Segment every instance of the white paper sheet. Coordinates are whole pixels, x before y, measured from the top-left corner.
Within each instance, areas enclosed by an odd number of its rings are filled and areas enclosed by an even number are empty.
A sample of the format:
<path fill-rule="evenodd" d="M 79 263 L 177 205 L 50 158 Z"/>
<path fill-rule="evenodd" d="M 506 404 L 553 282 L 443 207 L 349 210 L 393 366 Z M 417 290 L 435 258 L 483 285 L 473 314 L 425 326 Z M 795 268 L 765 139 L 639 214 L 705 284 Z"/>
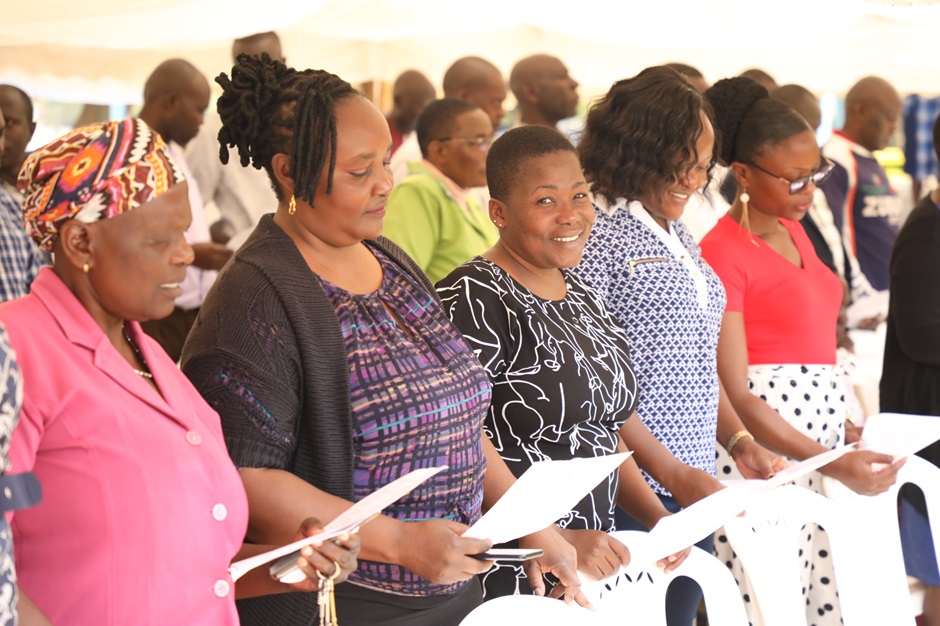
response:
<path fill-rule="evenodd" d="M 485 515 L 462 535 L 469 538 L 490 539 L 495 543 L 504 543 L 548 527 L 566 514 L 588 493 L 622 464 L 633 452 L 627 452 L 592 458 L 580 458 L 562 461 L 546 461 L 533 463 L 530 467 Z"/>
<path fill-rule="evenodd" d="M 855 448 L 853 444 L 825 452 L 790 466 L 768 480 L 744 480 L 722 481 L 728 488 L 717 492 L 670 516 L 663 518 L 648 534 L 647 540 L 636 547 L 642 553 L 633 556 L 644 562 L 654 562 L 696 543 L 722 526 L 730 519 L 739 514 L 764 493 L 790 482 L 833 461 Z"/>
<path fill-rule="evenodd" d="M 836 460 L 846 454 L 855 450 L 857 443 L 847 445 L 833 449 L 791 465 L 779 472 L 767 481 L 768 485 L 767 490 L 782 486 L 796 479 L 820 468 Z"/>
<path fill-rule="evenodd" d="M 890 413 L 881 413 L 867 419 L 862 435 L 864 448 L 898 457 L 909 456 L 940 439 L 940 416 L 913 415 Z"/>
<path fill-rule="evenodd" d="M 637 562 L 652 563 L 693 545 L 718 529 L 726 522 L 742 512 L 749 505 L 763 494 L 763 490 L 725 488 L 687 507 L 672 515 L 662 518 L 650 531 L 647 536 L 647 541 L 638 545 L 635 551 L 631 545 L 631 555 Z"/>
<path fill-rule="evenodd" d="M 355 503 L 325 526 L 322 532 L 270 551 L 230 564 L 229 571 L 235 581 L 252 569 L 305 547 L 337 536 L 354 529 L 396 501 L 433 476 L 447 468 L 447 465 L 438 467 L 415 470 L 384 486 Z"/>

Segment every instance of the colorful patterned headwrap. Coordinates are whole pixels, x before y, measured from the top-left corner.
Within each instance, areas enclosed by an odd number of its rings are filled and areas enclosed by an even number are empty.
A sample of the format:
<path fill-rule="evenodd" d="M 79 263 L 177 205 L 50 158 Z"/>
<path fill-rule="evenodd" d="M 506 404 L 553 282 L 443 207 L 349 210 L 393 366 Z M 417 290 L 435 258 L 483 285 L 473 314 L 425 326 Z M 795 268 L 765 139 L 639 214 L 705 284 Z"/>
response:
<path fill-rule="evenodd" d="M 34 152 L 26 159 L 19 174 L 18 187 L 24 195 L 23 208 L 26 231 L 43 250 L 52 251 L 61 224 L 72 218 L 88 224 L 124 213 L 142 205 L 164 193 L 173 185 L 184 180 L 181 170 L 169 155 L 164 140 L 140 119 L 132 118 L 75 129 Z"/>

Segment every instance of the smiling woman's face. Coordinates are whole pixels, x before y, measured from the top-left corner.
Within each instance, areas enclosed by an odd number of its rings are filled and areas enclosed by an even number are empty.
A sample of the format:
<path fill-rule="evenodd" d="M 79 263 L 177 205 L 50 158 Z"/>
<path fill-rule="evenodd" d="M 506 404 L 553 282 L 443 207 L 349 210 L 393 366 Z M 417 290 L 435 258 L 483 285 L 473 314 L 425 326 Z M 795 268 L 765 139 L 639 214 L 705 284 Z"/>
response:
<path fill-rule="evenodd" d="M 666 227 L 667 222 L 678 220 L 682 215 L 690 197 L 708 183 L 708 169 L 712 162 L 715 139 L 715 135 L 712 125 L 706 116 L 701 113 L 702 132 L 695 144 L 695 161 L 689 165 L 683 178 L 651 191 L 640 200 L 643 206 L 661 226 Z"/>
<path fill-rule="evenodd" d="M 86 307 L 99 307 L 110 315 L 123 319 L 142 321 L 164 318 L 173 311 L 174 301 L 181 293 L 180 283 L 185 279 L 185 267 L 193 261 L 193 251 L 184 238 L 184 234 L 191 221 L 191 212 L 188 197 L 188 184 L 184 182 L 175 185 L 163 194 L 131 211 L 106 220 L 87 225 L 90 256 L 88 278 L 93 289 L 95 304 L 86 303 Z"/>
<path fill-rule="evenodd" d="M 506 201 L 493 200 L 491 204 L 491 213 L 494 221 L 504 225 L 500 234 L 501 243 L 525 262 L 539 269 L 569 268 L 578 265 L 595 219 L 595 215 L 588 188 L 577 155 L 570 151 L 559 151 L 531 159 L 521 166 Z"/>

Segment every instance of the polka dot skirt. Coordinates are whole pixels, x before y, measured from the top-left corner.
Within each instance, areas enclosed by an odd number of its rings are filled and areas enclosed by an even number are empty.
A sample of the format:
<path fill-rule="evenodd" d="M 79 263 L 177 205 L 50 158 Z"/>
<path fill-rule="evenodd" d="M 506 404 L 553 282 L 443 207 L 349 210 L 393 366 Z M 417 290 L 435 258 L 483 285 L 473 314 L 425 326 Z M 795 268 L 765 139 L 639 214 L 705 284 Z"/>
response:
<path fill-rule="evenodd" d="M 842 444 L 844 436 L 845 402 L 844 382 L 841 370 L 827 365 L 798 365 L 787 364 L 750 366 L 748 370 L 749 391 L 765 401 L 795 428 L 828 448 L 833 448 Z M 808 525 L 798 553 L 794 555 L 801 562 L 803 594 L 806 604 L 807 626 L 828 626 L 842 623 L 841 613 L 830 554 L 828 537 L 817 525 Z M 716 532 L 715 554 L 731 570 L 742 592 L 750 623 L 754 625 L 762 623 L 759 614 L 751 605 L 751 591 L 741 565 L 722 530 Z M 717 446 L 718 479 L 743 479 L 731 458 L 722 447 Z M 812 472 L 794 483 L 821 494 L 821 473 Z"/>

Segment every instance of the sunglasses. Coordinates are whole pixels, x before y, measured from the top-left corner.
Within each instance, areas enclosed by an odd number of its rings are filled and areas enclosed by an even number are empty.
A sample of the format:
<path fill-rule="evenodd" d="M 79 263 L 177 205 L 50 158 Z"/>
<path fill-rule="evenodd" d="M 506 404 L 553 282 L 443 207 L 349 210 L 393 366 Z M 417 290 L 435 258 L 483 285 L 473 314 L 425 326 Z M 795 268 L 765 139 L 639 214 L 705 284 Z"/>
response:
<path fill-rule="evenodd" d="M 834 164 L 829 160 L 824 158 L 822 164 L 819 169 L 810 175 L 790 180 L 767 170 L 754 162 L 749 162 L 748 164 L 769 175 L 788 184 L 789 188 L 789 194 L 794 195 L 799 193 L 807 187 L 811 183 L 818 186 L 828 178 L 834 169 Z"/>

